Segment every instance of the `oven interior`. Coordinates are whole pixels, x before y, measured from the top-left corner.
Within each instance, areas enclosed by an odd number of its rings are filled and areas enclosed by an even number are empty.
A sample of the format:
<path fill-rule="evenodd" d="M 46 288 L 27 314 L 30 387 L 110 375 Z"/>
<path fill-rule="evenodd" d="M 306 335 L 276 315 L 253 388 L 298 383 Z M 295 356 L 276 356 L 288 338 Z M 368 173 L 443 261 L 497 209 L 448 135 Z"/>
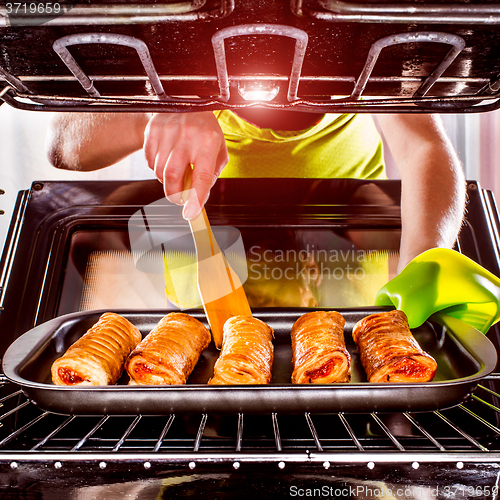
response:
<path fill-rule="evenodd" d="M 180 112 L 258 106 L 263 108 L 323 112 L 485 112 L 499 108 L 500 5 L 495 2 L 402 2 L 398 4 L 339 2 L 324 0 L 259 1 L 200 0 L 129 3 L 98 2 L 64 6 L 64 15 L 41 17 L 21 12 L 9 15 L 7 2 L 0 2 L 0 102 L 23 110 L 88 112 L 161 111 Z M 498 487 L 500 390 L 496 369 L 462 404 L 429 412 L 257 414 L 70 415 L 43 410 L 26 397 L 21 388 L 2 377 L 0 399 L 0 457 L 1 491 L 41 497 L 112 498 L 125 494 L 143 498 L 176 498 L 220 492 L 220 497 L 276 498 L 327 486 L 347 498 L 495 498 Z M 256 181 L 227 180 L 219 180 L 206 207 L 213 226 L 237 228 L 245 244 L 247 259 L 256 265 L 248 271 L 247 292 L 256 307 L 363 307 L 371 301 L 379 283 L 394 274 L 400 229 L 399 182 L 291 180 L 283 192 L 280 180 L 270 180 L 267 191 Z M 163 198 L 157 182 L 38 182 L 20 194 L 1 262 L 0 326 L 2 355 L 14 340 L 28 330 L 60 314 L 109 307 L 171 310 L 177 307 L 165 294 L 164 267 L 153 267 L 149 273 L 137 273 L 137 262 L 128 239 L 129 220 L 137 211 Z M 468 183 L 469 209 L 457 249 L 500 276 L 498 212 L 492 194 L 473 181 Z M 165 206 L 150 215 L 159 230 L 182 226 L 178 211 Z M 321 264 L 323 245 L 338 252 L 340 261 L 319 282 L 313 270 Z M 304 276 L 317 281 L 284 280 L 285 271 L 295 256 Z M 314 248 L 319 260 L 299 259 L 300 252 Z M 494 325 L 487 336 L 499 349 L 498 329 Z M 356 273 L 371 283 L 358 293 Z M 188 243 L 181 248 L 182 259 L 193 259 Z M 264 91 L 258 103 L 249 97 L 252 90 Z M 276 298 L 275 289 L 286 283 L 287 293 Z M 131 281 L 141 292 L 123 293 Z"/>
<path fill-rule="evenodd" d="M 257 494 L 284 497 L 297 488 L 324 487 L 350 490 L 352 498 L 367 498 L 366 489 L 380 483 L 386 490 L 412 485 L 405 498 L 416 498 L 423 492 L 428 495 L 455 485 L 457 498 L 469 498 L 467 487 L 494 490 L 498 479 L 499 393 L 497 375 L 493 372 L 460 404 L 432 411 L 372 412 L 258 412 L 191 412 L 167 412 L 158 415 L 74 414 L 49 411 L 30 400 L 20 387 L 2 378 L 0 448 L 5 483 L 28 492 L 77 492 L 84 494 L 102 491 L 142 495 L 163 494 L 165 498 L 182 497 L 216 489 L 228 497 L 247 484 L 243 499 Z M 149 288 L 140 307 L 136 297 L 119 296 L 112 286 L 113 279 L 137 283 L 129 224 L 140 207 L 151 207 L 147 214 L 152 231 L 183 227 L 178 206 L 163 203 L 161 186 L 155 181 L 51 182 L 36 183 L 30 191 L 19 193 L 17 221 L 13 223 L 3 259 L 4 274 L 1 321 L 3 352 L 21 333 L 58 315 L 85 310 L 91 300 L 119 300 L 114 304 L 127 307 L 130 299 L 139 307 L 176 308 L 167 302 L 162 272 L 141 278 Z M 283 181 L 271 179 L 266 193 L 256 180 L 220 179 L 206 207 L 214 227 L 236 227 L 244 242 L 249 260 L 283 272 L 283 255 L 298 256 L 298 248 L 311 250 L 314 241 L 321 261 L 320 243 L 326 239 L 330 251 L 371 251 L 371 261 L 361 260 L 368 283 L 377 283 L 390 273 L 400 234 L 399 181 L 377 181 L 293 179 L 287 192 L 275 189 Z M 468 182 L 469 210 L 457 249 L 498 274 L 496 211 L 492 194 Z M 344 287 L 354 286 L 355 274 L 347 276 L 346 267 L 355 253 L 343 253 L 350 257 L 335 268 L 344 270 L 344 285 L 324 266 L 321 274 Z M 301 294 L 282 294 L 280 307 L 296 307 Z M 249 285 L 261 300 L 269 283 L 250 279 Z M 354 293 L 356 302 L 345 307 L 362 307 L 369 299 Z M 498 331 L 495 325 L 487 335 L 498 349 Z M 264 203 L 270 192 L 275 192 L 272 212 Z M 84 487 L 79 471 L 86 466 L 97 473 L 84 473 Z M 323 299 L 317 289 L 305 299 Z M 316 305 L 301 303 L 305 310 Z M 289 286 L 301 288 L 295 281 Z"/>

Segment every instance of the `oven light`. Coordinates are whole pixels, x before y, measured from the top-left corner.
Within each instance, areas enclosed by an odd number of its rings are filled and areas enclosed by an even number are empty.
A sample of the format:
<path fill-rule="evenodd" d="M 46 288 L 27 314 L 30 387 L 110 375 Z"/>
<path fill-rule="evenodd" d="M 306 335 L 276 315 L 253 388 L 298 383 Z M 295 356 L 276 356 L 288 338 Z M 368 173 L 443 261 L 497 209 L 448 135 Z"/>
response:
<path fill-rule="evenodd" d="M 270 101 L 274 99 L 277 95 L 279 91 L 279 86 L 274 84 L 273 82 L 240 82 L 238 85 L 238 91 L 240 95 L 244 100 L 249 101 Z"/>

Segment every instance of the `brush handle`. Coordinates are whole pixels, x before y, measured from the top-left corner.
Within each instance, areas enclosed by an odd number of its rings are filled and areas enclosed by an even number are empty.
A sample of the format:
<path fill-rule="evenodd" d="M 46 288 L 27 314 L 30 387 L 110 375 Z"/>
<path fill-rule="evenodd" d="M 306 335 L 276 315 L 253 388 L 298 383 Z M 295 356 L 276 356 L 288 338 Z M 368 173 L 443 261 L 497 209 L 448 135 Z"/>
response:
<path fill-rule="evenodd" d="M 218 245 L 211 228 L 209 220 L 204 207 L 202 207 L 200 214 L 194 219 L 188 221 L 193 235 L 198 256 L 198 260 L 205 259 L 218 254 L 221 253 L 220 247 Z M 192 176 L 192 167 L 187 167 L 183 184 L 182 200 L 186 202 L 191 188 Z"/>
<path fill-rule="evenodd" d="M 195 219 L 189 221 L 190 228 L 194 239 L 199 259 L 206 259 L 212 256 L 222 253 L 211 228 L 209 220 L 204 207 L 201 212 Z"/>
<path fill-rule="evenodd" d="M 238 315 L 252 316 L 252 314 L 247 298 L 239 278 L 230 265 L 218 244 L 212 231 L 208 217 L 204 207 L 195 219 L 189 221 L 190 228 L 192 233 L 196 249 L 197 259 L 197 279 L 200 295 L 216 347 L 220 349 L 223 339 L 223 328 L 226 321 L 231 317 Z M 184 180 L 184 192 L 190 188 L 192 172 L 190 167 Z M 182 199 L 186 199 L 184 193 Z"/>
<path fill-rule="evenodd" d="M 222 293 L 226 295 L 236 290 L 242 286 L 241 282 L 238 276 L 234 271 L 219 246 L 212 231 L 208 217 L 204 207 L 197 218 L 189 222 L 195 245 L 197 255 L 198 271 L 198 284 L 202 295 L 202 299 L 212 300 L 213 297 Z"/>

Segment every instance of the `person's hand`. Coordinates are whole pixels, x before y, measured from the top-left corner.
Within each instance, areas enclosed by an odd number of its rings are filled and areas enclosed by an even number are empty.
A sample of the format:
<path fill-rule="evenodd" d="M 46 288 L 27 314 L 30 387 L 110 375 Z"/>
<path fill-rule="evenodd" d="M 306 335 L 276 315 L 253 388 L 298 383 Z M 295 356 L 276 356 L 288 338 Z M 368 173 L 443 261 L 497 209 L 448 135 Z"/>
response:
<path fill-rule="evenodd" d="M 224 136 L 216 118 L 212 112 L 188 112 L 186 113 L 165 113 L 153 114 L 145 130 L 144 151 L 149 167 L 153 169 L 159 181 L 163 183 L 165 195 L 171 201 L 178 204 L 182 203 L 181 196 L 184 186 L 184 181 L 187 168 L 193 167 L 192 182 L 190 196 L 184 205 L 183 216 L 187 219 L 193 219 L 200 213 L 201 209 L 207 200 L 211 189 L 228 160 L 228 155 Z"/>

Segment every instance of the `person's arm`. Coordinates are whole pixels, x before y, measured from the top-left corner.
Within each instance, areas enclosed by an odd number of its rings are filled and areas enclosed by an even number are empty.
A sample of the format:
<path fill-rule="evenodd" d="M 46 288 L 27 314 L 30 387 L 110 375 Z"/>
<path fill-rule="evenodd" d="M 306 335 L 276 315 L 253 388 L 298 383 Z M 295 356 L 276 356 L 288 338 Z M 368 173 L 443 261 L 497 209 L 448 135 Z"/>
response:
<path fill-rule="evenodd" d="M 105 113 L 56 113 L 51 120 L 46 139 L 46 148 L 49 161 L 54 166 L 61 169 L 83 171 L 91 171 L 100 169 L 114 164 L 136 151 L 142 148 L 144 140 L 144 130 L 150 118 L 149 114 Z"/>
<path fill-rule="evenodd" d="M 208 198 L 209 192 L 228 160 L 228 156 L 224 136 L 215 116 L 212 112 L 190 112 L 186 113 L 135 114 L 119 113 L 104 114 L 66 113 L 56 114 L 52 120 L 47 138 L 47 149 L 49 161 L 58 168 L 87 171 L 96 170 L 116 163 L 127 156 L 143 147 L 148 164 L 164 187 L 165 194 L 169 200 L 179 204 L 186 169 L 193 165 L 192 186 L 193 194 L 185 204 L 184 215 L 188 220 L 197 216 Z"/>
<path fill-rule="evenodd" d="M 378 115 L 377 119 L 400 173 L 402 184 L 401 210 L 402 214 L 402 232 L 398 272 L 402 269 L 407 263 L 422 252 L 431 248 L 441 247 L 450 248 L 454 245 L 462 224 L 466 201 L 465 178 L 458 158 L 445 132 L 440 119 L 436 116 L 423 114 L 410 114 L 406 115 Z"/>

